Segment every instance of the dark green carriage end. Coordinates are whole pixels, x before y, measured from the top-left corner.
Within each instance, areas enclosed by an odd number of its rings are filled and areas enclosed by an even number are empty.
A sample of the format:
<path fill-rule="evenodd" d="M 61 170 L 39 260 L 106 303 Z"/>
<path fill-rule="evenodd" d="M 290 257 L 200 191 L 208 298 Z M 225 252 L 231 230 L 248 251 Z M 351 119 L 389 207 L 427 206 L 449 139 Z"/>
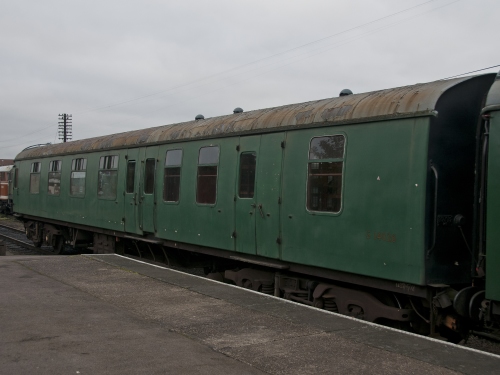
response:
<path fill-rule="evenodd" d="M 469 285 L 474 274 L 475 262 L 473 253 L 478 240 L 477 225 L 478 218 L 475 209 L 477 198 L 477 179 L 476 166 L 480 144 L 477 134 L 481 111 L 486 96 L 495 78 L 495 74 L 487 74 L 465 80 L 442 94 L 436 104 L 436 109 L 440 115 L 430 121 L 429 139 L 426 218 L 426 249 L 427 284 L 442 284 Z"/>
<path fill-rule="evenodd" d="M 496 80 L 490 90 L 483 111 L 483 115 L 487 128 L 489 134 L 488 139 L 487 178 L 486 191 L 486 238 L 481 238 L 485 248 L 480 249 L 480 257 L 484 253 L 486 266 L 486 298 L 497 301 L 497 308 L 496 315 L 500 315 L 500 205 L 500 169 L 500 72 Z"/>

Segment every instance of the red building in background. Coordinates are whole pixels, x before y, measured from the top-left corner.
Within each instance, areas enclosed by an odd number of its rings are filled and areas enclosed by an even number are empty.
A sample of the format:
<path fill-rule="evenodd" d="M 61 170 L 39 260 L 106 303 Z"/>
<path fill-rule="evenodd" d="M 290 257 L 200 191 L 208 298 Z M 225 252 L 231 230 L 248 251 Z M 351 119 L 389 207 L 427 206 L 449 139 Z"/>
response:
<path fill-rule="evenodd" d="M 11 165 L 15 162 L 14 161 L 13 159 L 0 159 L 0 166 Z"/>

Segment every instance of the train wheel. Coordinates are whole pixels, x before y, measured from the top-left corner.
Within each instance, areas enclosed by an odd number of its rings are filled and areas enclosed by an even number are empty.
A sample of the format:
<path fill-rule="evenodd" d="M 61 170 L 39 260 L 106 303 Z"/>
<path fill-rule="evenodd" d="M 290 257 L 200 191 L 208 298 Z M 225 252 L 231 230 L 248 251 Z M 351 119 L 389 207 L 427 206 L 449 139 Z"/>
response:
<path fill-rule="evenodd" d="M 64 237 L 60 236 L 57 236 L 55 242 L 54 246 L 53 244 L 53 248 L 52 252 L 56 255 L 59 255 L 63 253 L 64 251 L 65 244 Z"/>

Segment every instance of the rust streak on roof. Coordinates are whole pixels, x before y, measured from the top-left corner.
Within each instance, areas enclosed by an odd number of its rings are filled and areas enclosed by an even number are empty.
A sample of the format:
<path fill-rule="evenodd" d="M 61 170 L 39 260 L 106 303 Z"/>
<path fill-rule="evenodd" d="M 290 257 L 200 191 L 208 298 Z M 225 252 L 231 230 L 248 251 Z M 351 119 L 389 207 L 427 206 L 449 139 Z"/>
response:
<path fill-rule="evenodd" d="M 372 92 L 320 100 L 228 115 L 138 130 L 34 148 L 24 150 L 16 156 L 16 160 L 79 153 L 117 148 L 130 148 L 148 144 L 163 143 L 208 138 L 223 137 L 262 132 L 279 131 L 294 128 L 311 127 L 372 121 L 384 119 L 418 116 L 429 116 L 434 114 L 436 102 L 444 91 L 470 78 L 468 77 L 414 85 Z"/>

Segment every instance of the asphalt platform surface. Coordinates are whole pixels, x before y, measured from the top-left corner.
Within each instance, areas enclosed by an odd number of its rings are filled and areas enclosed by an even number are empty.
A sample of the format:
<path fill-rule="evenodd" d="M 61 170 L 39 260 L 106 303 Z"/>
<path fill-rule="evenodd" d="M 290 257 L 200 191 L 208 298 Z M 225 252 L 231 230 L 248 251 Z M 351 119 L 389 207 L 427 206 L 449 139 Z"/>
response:
<path fill-rule="evenodd" d="M 399 374 L 500 374 L 500 357 L 422 337 L 396 331 L 228 285 L 114 255 L 80 255 L 76 256 L 0 256 L 0 374 Z"/>

